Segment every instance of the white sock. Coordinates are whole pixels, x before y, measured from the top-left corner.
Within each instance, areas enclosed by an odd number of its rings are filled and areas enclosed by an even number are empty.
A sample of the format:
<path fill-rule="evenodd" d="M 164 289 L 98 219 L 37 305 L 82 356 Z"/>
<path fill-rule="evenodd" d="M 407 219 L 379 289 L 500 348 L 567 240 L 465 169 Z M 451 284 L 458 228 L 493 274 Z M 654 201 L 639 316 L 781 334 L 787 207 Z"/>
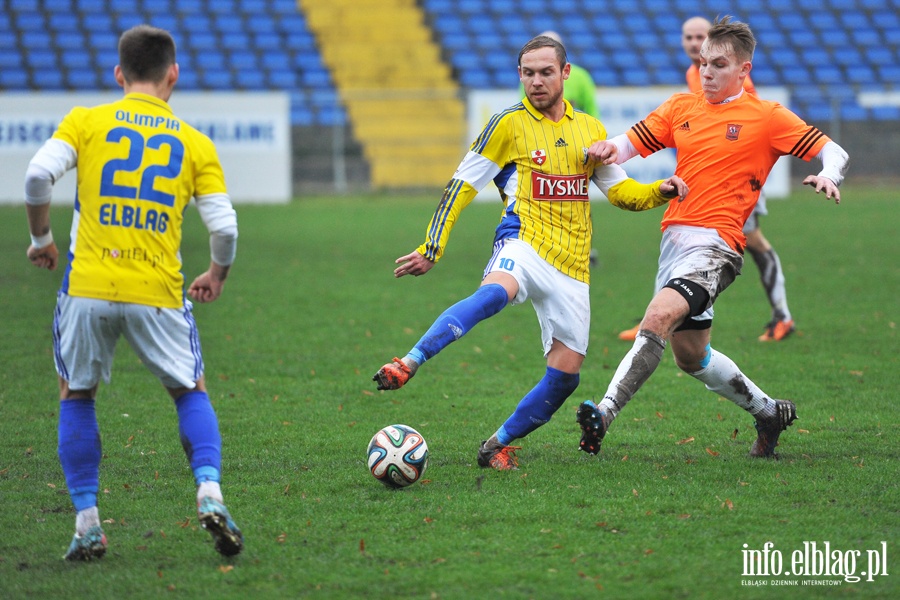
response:
<path fill-rule="evenodd" d="M 79 535 L 84 535 L 91 527 L 100 525 L 98 507 L 94 506 L 80 511 L 77 513 L 76 520 L 76 533 Z"/>
<path fill-rule="evenodd" d="M 219 502 L 223 502 L 223 498 L 219 482 L 213 481 L 204 481 L 198 486 L 197 497 L 198 502 L 205 497 L 209 497 Z"/>
<path fill-rule="evenodd" d="M 715 350 L 709 348 L 709 360 L 706 367 L 690 375 L 704 383 L 708 389 L 728 399 L 758 418 L 766 418 L 775 415 L 775 403 L 759 387 L 743 374 L 734 362 L 727 356 Z"/>

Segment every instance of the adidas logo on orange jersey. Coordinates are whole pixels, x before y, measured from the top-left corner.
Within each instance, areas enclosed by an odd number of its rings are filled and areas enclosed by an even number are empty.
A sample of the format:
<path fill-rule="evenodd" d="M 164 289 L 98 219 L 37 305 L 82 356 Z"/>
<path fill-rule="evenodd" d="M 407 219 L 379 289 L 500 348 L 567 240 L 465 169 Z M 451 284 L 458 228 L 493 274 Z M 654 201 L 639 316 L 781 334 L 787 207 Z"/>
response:
<path fill-rule="evenodd" d="M 684 131 L 690 131 L 689 121 L 685 121 L 679 128 L 679 130 Z"/>
<path fill-rule="evenodd" d="M 567 147 L 567 144 L 563 138 L 559 138 L 555 143 L 555 147 L 559 148 L 560 147 Z"/>

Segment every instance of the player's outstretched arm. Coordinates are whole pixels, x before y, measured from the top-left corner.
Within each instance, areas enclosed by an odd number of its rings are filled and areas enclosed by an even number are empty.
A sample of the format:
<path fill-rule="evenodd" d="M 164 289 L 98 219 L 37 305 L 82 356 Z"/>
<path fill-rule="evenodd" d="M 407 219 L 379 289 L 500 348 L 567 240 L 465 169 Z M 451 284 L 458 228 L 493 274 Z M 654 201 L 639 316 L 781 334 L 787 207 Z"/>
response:
<path fill-rule="evenodd" d="M 211 262 L 208 270 L 197 277 L 189 286 L 188 293 L 192 299 L 198 302 L 203 303 L 213 302 L 221 295 L 230 267 Z"/>
<path fill-rule="evenodd" d="M 417 251 L 414 251 L 409 254 L 400 257 L 395 260 L 395 264 L 399 265 L 394 271 L 394 277 L 399 278 L 405 275 L 410 275 L 417 276 L 425 274 L 433 267 L 435 263 L 425 257 Z"/>

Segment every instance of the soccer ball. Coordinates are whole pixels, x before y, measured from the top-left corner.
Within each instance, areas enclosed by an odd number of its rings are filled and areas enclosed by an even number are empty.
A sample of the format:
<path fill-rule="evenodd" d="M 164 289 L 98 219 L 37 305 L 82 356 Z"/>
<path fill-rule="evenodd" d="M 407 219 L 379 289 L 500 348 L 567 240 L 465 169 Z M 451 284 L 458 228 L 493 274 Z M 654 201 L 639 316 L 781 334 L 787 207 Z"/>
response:
<path fill-rule="evenodd" d="M 415 429 L 405 425 L 395 424 L 382 429 L 373 436 L 368 446 L 368 468 L 375 478 L 390 488 L 400 488 L 408 486 L 419 480 L 427 468 L 428 450 L 425 440 Z"/>

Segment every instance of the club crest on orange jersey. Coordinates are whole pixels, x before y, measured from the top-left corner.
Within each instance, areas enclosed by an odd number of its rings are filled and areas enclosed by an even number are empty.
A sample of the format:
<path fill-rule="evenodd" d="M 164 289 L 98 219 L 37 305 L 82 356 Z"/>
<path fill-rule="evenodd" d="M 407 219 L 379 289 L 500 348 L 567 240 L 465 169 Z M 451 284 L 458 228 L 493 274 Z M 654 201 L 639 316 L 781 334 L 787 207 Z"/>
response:
<path fill-rule="evenodd" d="M 546 151 L 543 149 L 539 149 L 531 151 L 531 157 L 532 161 L 538 165 L 542 165 L 546 162 L 547 158 Z"/>
<path fill-rule="evenodd" d="M 733 141 L 738 139 L 739 135 L 742 125 L 734 124 L 727 124 L 726 129 L 726 139 Z"/>

